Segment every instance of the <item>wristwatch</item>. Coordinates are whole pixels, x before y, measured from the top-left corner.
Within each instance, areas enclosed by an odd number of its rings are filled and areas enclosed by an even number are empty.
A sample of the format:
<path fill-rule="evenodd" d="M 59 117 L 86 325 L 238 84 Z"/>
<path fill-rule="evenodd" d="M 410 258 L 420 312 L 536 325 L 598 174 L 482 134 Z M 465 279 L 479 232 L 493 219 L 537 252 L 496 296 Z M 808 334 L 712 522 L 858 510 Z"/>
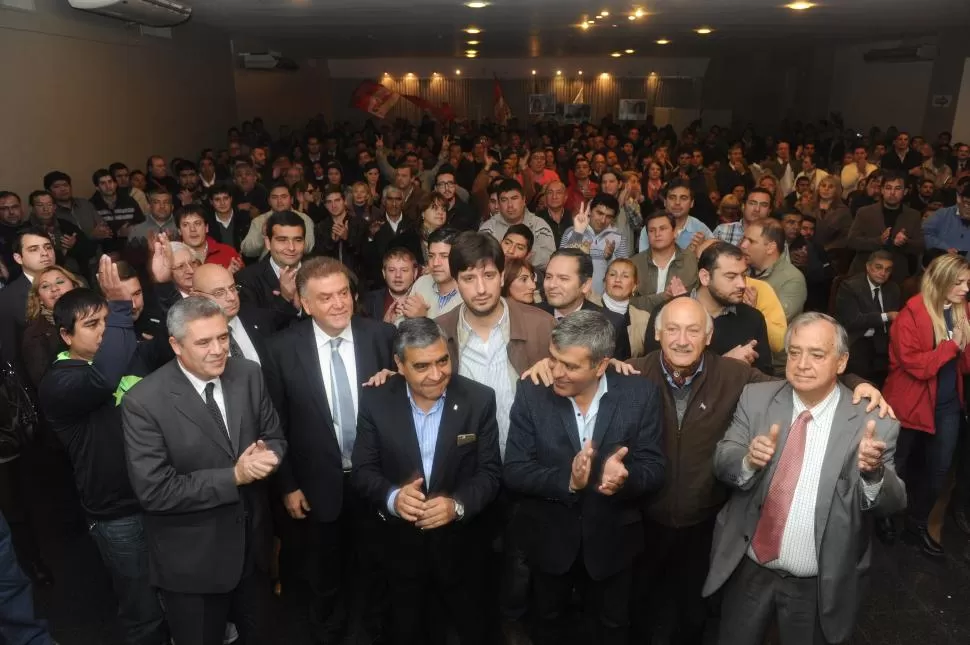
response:
<path fill-rule="evenodd" d="M 456 515 L 456 519 L 459 521 L 463 519 L 465 514 L 465 509 L 462 503 L 457 500 L 453 500 L 455 513 Z"/>

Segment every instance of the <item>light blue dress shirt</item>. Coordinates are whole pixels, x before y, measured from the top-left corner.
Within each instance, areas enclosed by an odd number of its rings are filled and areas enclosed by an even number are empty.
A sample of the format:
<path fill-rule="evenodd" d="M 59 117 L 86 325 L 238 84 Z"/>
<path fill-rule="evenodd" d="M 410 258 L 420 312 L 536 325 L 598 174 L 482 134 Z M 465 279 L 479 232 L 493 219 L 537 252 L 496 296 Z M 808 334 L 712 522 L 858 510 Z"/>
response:
<path fill-rule="evenodd" d="M 433 465 L 439 428 L 443 414 L 446 392 L 440 397 L 426 414 L 414 401 L 410 388 L 407 387 L 407 395 L 411 409 L 413 422 L 417 438 L 424 474 L 425 486 L 427 487 L 433 469 Z M 387 499 L 387 509 L 394 516 L 398 516 L 394 506 L 401 487 L 399 487 L 391 491 Z"/>

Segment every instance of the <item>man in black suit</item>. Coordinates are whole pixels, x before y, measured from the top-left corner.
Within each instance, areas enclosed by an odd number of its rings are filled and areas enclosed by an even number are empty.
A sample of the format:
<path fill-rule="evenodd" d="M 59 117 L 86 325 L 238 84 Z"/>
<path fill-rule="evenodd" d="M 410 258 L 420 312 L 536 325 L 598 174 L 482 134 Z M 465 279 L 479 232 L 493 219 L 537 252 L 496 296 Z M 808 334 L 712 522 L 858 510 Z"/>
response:
<path fill-rule="evenodd" d="M 145 513 L 144 521 L 150 561 L 152 584 L 161 590 L 172 638 L 178 645 L 220 645 L 229 618 L 238 628 L 245 645 L 267 644 L 271 597 L 268 573 L 272 541 L 272 528 L 265 479 L 275 471 L 288 447 L 258 366 L 247 360 L 229 359 L 229 329 L 221 307 L 206 298 L 188 297 L 174 304 L 166 317 L 172 348 L 178 357 L 133 386 L 122 401 L 122 418 L 129 475 L 135 493 Z"/>
<path fill-rule="evenodd" d="M 14 261 L 22 268 L 22 274 L 0 290 L 0 358 L 4 362 L 9 362 L 16 367 L 20 367 L 21 344 L 26 322 L 26 312 L 27 298 L 34 279 L 41 271 L 55 263 L 55 251 L 50 239 L 41 229 L 30 227 L 20 231 L 14 241 L 13 252 Z"/>
<path fill-rule="evenodd" d="M 360 548 L 367 545 L 371 531 L 360 531 L 360 525 L 375 518 L 354 493 L 348 483 L 362 384 L 382 370 L 393 368 L 392 345 L 395 329 L 391 325 L 353 315 L 355 288 L 350 271 L 334 258 L 320 257 L 305 261 L 296 278 L 299 297 L 310 318 L 297 323 L 270 340 L 263 365 L 269 389 L 292 450 L 280 469 L 279 482 L 288 514 L 296 520 L 306 520 L 306 560 L 303 564 L 312 592 L 311 623 L 318 641 L 338 643 L 347 621 L 347 603 L 353 610 L 362 609 L 362 602 L 349 596 L 367 586 L 366 574 L 355 571 L 351 561 Z"/>
<path fill-rule="evenodd" d="M 633 559 L 644 547 L 639 505 L 642 497 L 663 485 L 665 462 L 661 442 L 661 403 L 656 385 L 608 370 L 616 328 L 599 312 L 579 311 L 564 317 L 553 331 L 551 344 L 553 388 L 538 387 L 527 380 L 520 382 L 510 416 L 510 430 L 505 454 L 504 481 L 510 490 L 523 496 L 516 523 L 532 569 L 540 626 L 538 645 L 566 643 L 565 616 L 573 586 L 585 587 L 587 614 L 595 623 L 592 644 L 626 643 L 629 623 L 629 602 Z"/>
<path fill-rule="evenodd" d="M 869 256 L 864 273 L 853 276 L 842 281 L 837 292 L 835 307 L 835 317 L 848 332 L 850 349 L 846 372 L 861 376 L 881 388 L 888 373 L 888 352 L 889 328 L 902 305 L 899 285 L 890 280 L 894 264 L 893 257 L 888 251 L 878 250 Z"/>
<path fill-rule="evenodd" d="M 266 349 L 266 341 L 276 330 L 277 319 L 273 312 L 248 304 L 241 305 L 237 286 L 231 273 L 221 265 L 205 264 L 195 270 L 191 295 L 206 297 L 219 305 L 226 316 L 230 332 L 230 356 L 241 356 L 261 365 Z"/>
<path fill-rule="evenodd" d="M 593 266 L 592 258 L 588 254 L 577 248 L 566 248 L 556 251 L 550 258 L 543 280 L 543 289 L 547 301 L 538 306 L 552 315 L 558 320 L 575 311 L 581 310 L 601 312 L 613 325 L 616 331 L 613 356 L 619 360 L 625 360 L 631 357 L 629 337 L 627 330 L 628 323 L 623 315 L 606 309 L 587 300 L 592 288 Z"/>
<path fill-rule="evenodd" d="M 292 211 L 274 213 L 267 219 L 264 240 L 269 255 L 260 261 L 241 270 L 235 275 L 242 303 L 274 311 L 281 327 L 295 320 L 300 315 L 300 305 L 296 287 L 296 274 L 302 262 L 305 251 L 306 226 L 302 218 Z"/>
<path fill-rule="evenodd" d="M 382 272 L 385 287 L 367 292 L 360 300 L 360 309 L 362 313 L 373 319 L 395 324 L 404 319 L 403 311 L 399 311 L 398 304 L 403 304 L 419 274 L 419 269 L 415 257 L 408 249 L 401 247 L 393 247 L 385 253 Z"/>
<path fill-rule="evenodd" d="M 251 224 L 250 211 L 236 212 L 233 204 L 234 188 L 230 182 L 218 182 L 208 192 L 209 203 L 211 208 L 207 221 L 209 229 L 209 235 L 219 242 L 230 245 L 238 251 L 249 231 Z"/>
<path fill-rule="evenodd" d="M 376 230 L 372 227 L 368 233 L 368 239 L 363 252 L 364 278 L 373 290 L 383 286 L 382 265 L 384 254 L 391 248 L 402 245 L 397 239 L 409 229 L 404 220 L 403 211 L 404 196 L 402 191 L 394 185 L 389 185 L 383 189 L 382 199 L 385 212 L 384 217 L 380 222 L 380 226 Z M 423 261 L 424 253 L 420 246 L 412 244 L 406 247 L 419 262 Z"/>
<path fill-rule="evenodd" d="M 492 389 L 454 373 L 444 331 L 432 319 L 415 318 L 402 321 L 395 342 L 395 360 L 400 376 L 392 378 L 384 386 L 362 390 L 356 443 L 354 448 L 352 480 L 359 493 L 379 510 L 386 521 L 380 525 L 391 599 L 391 641 L 398 645 L 411 645 L 446 641 L 446 625 L 436 608 L 442 603 L 464 645 L 487 642 L 478 591 L 482 580 L 481 566 L 488 556 L 488 532 L 478 518 L 498 493 L 501 475 L 495 395 Z"/>

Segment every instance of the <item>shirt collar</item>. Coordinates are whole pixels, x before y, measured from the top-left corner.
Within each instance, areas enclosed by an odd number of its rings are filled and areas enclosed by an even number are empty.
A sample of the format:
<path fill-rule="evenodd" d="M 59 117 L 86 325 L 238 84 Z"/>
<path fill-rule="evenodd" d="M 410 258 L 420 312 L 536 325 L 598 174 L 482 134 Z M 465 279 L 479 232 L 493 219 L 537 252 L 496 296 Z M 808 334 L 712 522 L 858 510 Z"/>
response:
<path fill-rule="evenodd" d="M 587 419 L 598 413 L 598 409 L 602 398 L 608 391 L 607 378 L 605 374 L 600 377 L 597 390 L 584 416 Z M 579 408 L 575 400 L 575 397 L 568 397 L 575 410 L 579 413 Z"/>
<path fill-rule="evenodd" d="M 724 307 L 719 317 L 729 313 L 732 314 L 737 314 L 737 306 L 732 304 Z M 698 299 L 698 289 L 695 287 L 690 293 L 690 297 L 693 301 Z M 715 319 L 718 317 L 714 317 Z"/>
<path fill-rule="evenodd" d="M 676 389 L 689 386 L 694 379 L 703 371 L 704 365 L 704 360 L 703 355 L 694 373 L 686 377 L 682 386 L 677 386 L 672 376 L 666 366 L 664 360 L 660 359 L 662 370 L 667 381 L 670 386 Z"/>
<path fill-rule="evenodd" d="M 281 269 L 282 267 L 279 266 L 271 256 L 269 262 L 274 273 L 278 279 L 280 275 Z M 296 269 L 300 269 L 302 262 L 297 265 Z"/>
<path fill-rule="evenodd" d="M 467 321 L 465 317 L 466 306 L 463 302 L 459 307 L 459 326 L 457 332 L 459 346 L 464 346 L 474 332 L 471 326 Z M 492 330 L 493 334 L 495 330 L 499 331 L 503 338 L 507 343 L 510 336 L 510 319 L 509 308 L 505 299 L 500 297 L 500 303 L 503 308 L 503 314 Z"/>
<path fill-rule="evenodd" d="M 221 389 L 221 382 L 220 378 L 205 380 L 200 379 L 189 371 L 182 365 L 181 361 L 177 361 L 178 366 L 189 381 L 194 390 L 204 397 L 205 393 L 205 390 L 208 383 L 214 383 L 217 391 Z"/>
<path fill-rule="evenodd" d="M 334 338 L 339 338 L 348 343 L 353 344 L 353 336 L 351 324 L 349 325 L 335 337 L 332 337 L 322 330 L 316 322 L 314 321 L 312 325 L 315 341 L 319 350 L 325 347 L 329 348 L 330 341 Z"/>
<path fill-rule="evenodd" d="M 447 389 L 443 392 L 441 397 L 437 399 L 429 411 L 427 413 L 417 405 L 412 395 L 412 391 L 409 385 L 406 387 L 407 397 L 413 413 L 423 416 L 430 416 L 440 411 L 443 407 L 446 399 Z"/>
<path fill-rule="evenodd" d="M 867 281 L 869 288 L 870 293 L 872 293 L 875 289 L 880 287 L 879 285 L 875 285 L 869 278 L 867 275 Z"/>
<path fill-rule="evenodd" d="M 813 419 L 818 419 L 830 408 L 836 405 L 840 398 L 840 389 L 837 383 L 828 395 L 821 401 L 813 407 L 809 409 L 793 389 L 793 407 L 795 416 L 806 410 L 809 410 Z"/>

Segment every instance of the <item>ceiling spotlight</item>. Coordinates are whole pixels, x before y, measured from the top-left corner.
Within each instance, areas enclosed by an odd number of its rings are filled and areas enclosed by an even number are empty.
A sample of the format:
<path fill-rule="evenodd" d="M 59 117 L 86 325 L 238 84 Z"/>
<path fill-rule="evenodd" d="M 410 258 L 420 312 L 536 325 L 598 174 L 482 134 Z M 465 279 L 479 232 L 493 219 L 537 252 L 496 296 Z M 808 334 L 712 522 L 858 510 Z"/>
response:
<path fill-rule="evenodd" d="M 609 73 L 608 73 L 605 72 L 600 74 L 600 79 L 607 79 L 610 77 Z"/>
<path fill-rule="evenodd" d="M 557 76 L 561 76 L 562 75 L 562 71 L 561 70 L 557 70 L 556 73 Z"/>
<path fill-rule="evenodd" d="M 439 77 L 439 74 L 437 72 L 433 72 L 432 75 L 433 78 L 435 78 Z"/>
<path fill-rule="evenodd" d="M 461 71 L 460 69 L 456 69 L 455 72 L 455 74 L 459 76 L 461 75 Z"/>
<path fill-rule="evenodd" d="M 583 75 L 583 71 L 582 70 L 578 70 L 578 75 Z"/>
<path fill-rule="evenodd" d="M 629 17 L 628 15 L 628 20 L 633 21 L 637 19 L 637 16 L 635 15 L 630 15 Z"/>
<path fill-rule="evenodd" d="M 634 13 L 635 18 L 640 18 L 644 16 L 645 12 L 641 8 L 637 8 Z"/>
<path fill-rule="evenodd" d="M 636 50 L 632 49 L 626 49 L 625 52 L 627 54 L 634 54 Z"/>
<path fill-rule="evenodd" d="M 473 1 L 471 2 L 466 2 L 465 5 L 470 8 L 477 9 L 483 8 L 489 6 L 490 2 L 478 1 Z"/>
<path fill-rule="evenodd" d="M 666 45 L 670 43 L 671 41 L 667 39 L 660 39 L 654 42 L 659 45 Z"/>
<path fill-rule="evenodd" d="M 622 56 L 622 53 L 620 52 L 613 52 L 612 54 L 611 52 L 611 57 L 617 58 Z"/>
<path fill-rule="evenodd" d="M 707 35 L 713 33 L 714 29 L 707 27 L 701 27 L 694 30 L 697 34 L 702 35 Z"/>
<path fill-rule="evenodd" d="M 537 71 L 535 70 L 533 70 L 531 71 L 532 75 L 536 75 Z"/>
<path fill-rule="evenodd" d="M 584 30 L 588 30 L 590 25 L 588 22 L 584 22 L 580 24 L 579 27 Z"/>
<path fill-rule="evenodd" d="M 816 3 L 801 1 L 797 1 L 784 6 L 792 10 L 799 11 L 804 11 L 812 8 L 818 5 L 814 4 Z"/>
<path fill-rule="evenodd" d="M 608 10 L 603 10 L 600 15 L 604 17 L 606 17 L 610 15 Z"/>
<path fill-rule="evenodd" d="M 477 56 L 477 52 L 469 51 L 465 54 L 467 58 L 474 58 Z"/>
<path fill-rule="evenodd" d="M 469 45 L 479 45 L 480 43 L 480 41 L 476 40 L 471 40 L 467 41 L 468 46 Z"/>
<path fill-rule="evenodd" d="M 473 49 L 468 49 L 470 50 L 466 50 L 466 54 L 471 55 L 475 55 L 479 52 L 478 51 Z"/>
<path fill-rule="evenodd" d="M 463 29 L 464 32 L 470 34 L 478 34 L 482 32 L 483 31 L 479 28 L 472 26 L 470 26 Z"/>

